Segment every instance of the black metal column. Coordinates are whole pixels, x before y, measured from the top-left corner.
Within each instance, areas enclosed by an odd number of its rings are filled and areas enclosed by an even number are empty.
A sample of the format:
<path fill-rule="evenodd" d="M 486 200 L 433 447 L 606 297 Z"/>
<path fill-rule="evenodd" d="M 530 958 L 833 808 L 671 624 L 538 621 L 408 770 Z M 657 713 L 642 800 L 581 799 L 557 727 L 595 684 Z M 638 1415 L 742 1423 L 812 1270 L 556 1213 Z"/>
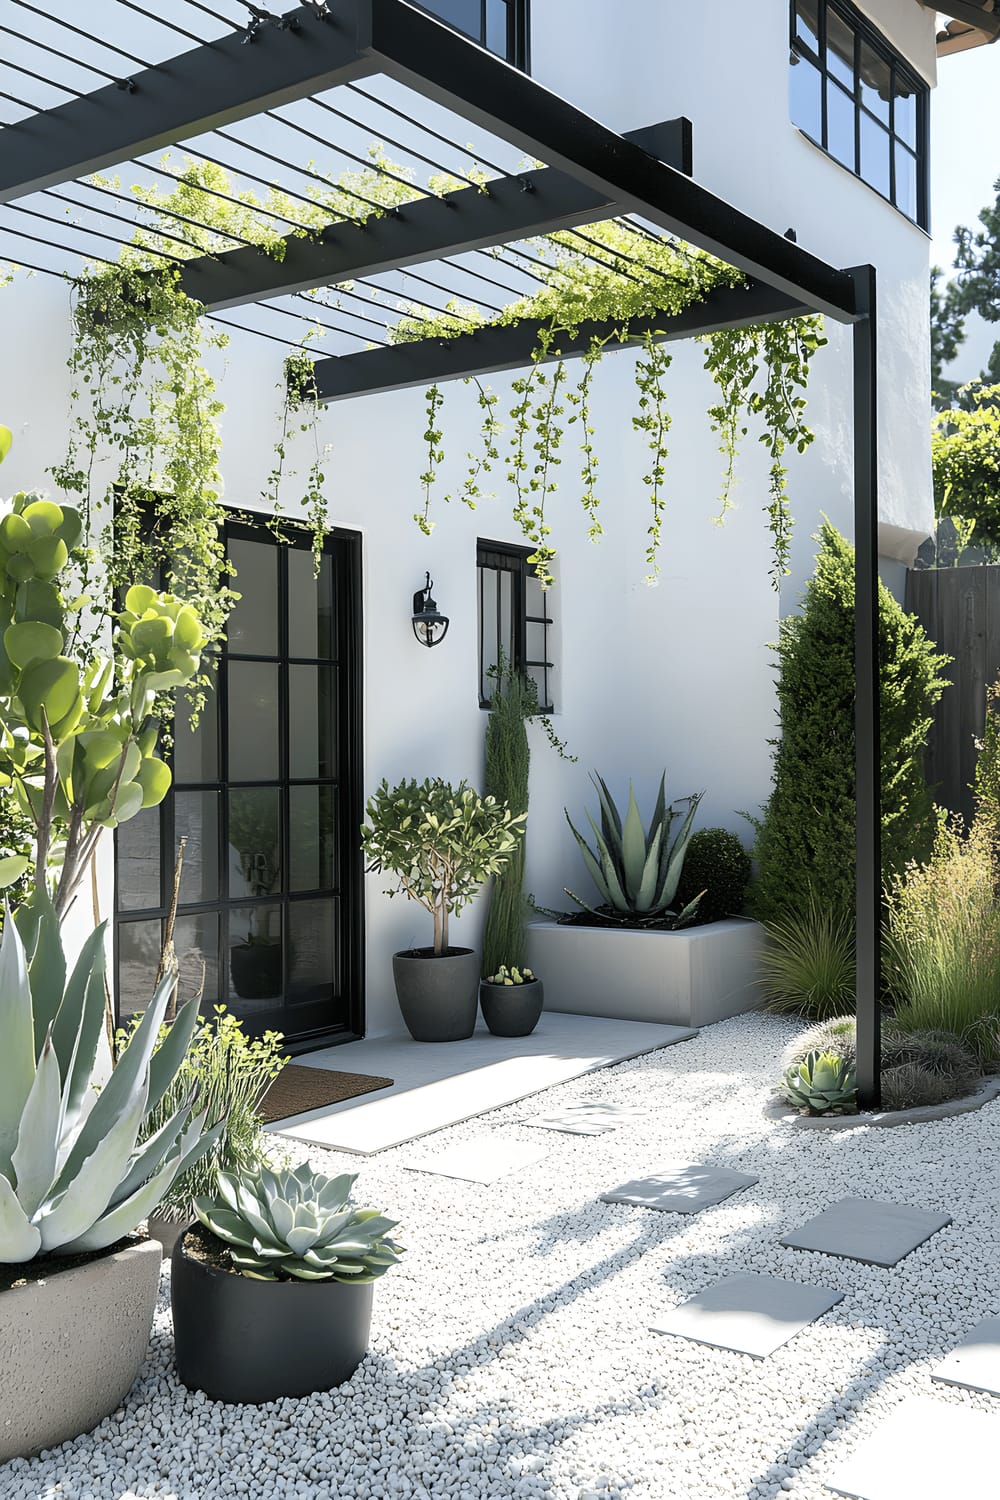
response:
<path fill-rule="evenodd" d="M 879 648 L 878 590 L 878 512 L 876 271 L 872 265 L 852 269 L 860 318 L 853 326 L 855 594 L 856 889 L 857 1074 L 859 1107 L 876 1109 L 880 1103 L 881 1042 L 881 909 L 882 903 Z"/>

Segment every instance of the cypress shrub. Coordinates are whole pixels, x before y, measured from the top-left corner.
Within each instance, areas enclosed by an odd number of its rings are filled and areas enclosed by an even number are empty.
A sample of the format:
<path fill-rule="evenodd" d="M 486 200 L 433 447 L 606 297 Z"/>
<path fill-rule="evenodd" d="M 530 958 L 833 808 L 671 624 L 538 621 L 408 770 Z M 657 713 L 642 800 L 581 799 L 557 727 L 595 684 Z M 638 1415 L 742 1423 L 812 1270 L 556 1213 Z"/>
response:
<path fill-rule="evenodd" d="M 759 881 L 753 894 L 753 913 L 765 921 L 807 915 L 813 901 L 839 919 L 853 913 L 855 872 L 854 655 L 854 547 L 824 520 L 814 575 L 807 585 L 800 614 L 782 621 L 777 647 L 779 739 L 774 742 L 773 790 L 761 819 L 756 822 Z M 930 854 L 936 829 L 932 798 L 923 771 L 924 743 L 935 705 L 947 683 L 940 671 L 950 658 L 940 655 L 914 616 L 907 615 L 879 581 L 879 641 L 882 739 L 881 752 L 883 879 L 899 876 L 909 860 L 924 861 Z"/>
<path fill-rule="evenodd" d="M 515 816 L 528 811 L 530 753 L 525 720 L 539 711 L 536 683 L 519 672 L 504 671 L 502 665 L 494 677 L 494 689 L 486 733 L 485 794 L 506 802 Z M 523 890 L 525 863 L 525 839 L 520 839 L 503 872 L 494 877 L 483 937 L 483 977 L 496 973 L 501 966 L 524 967 L 525 933 L 525 902 Z"/>

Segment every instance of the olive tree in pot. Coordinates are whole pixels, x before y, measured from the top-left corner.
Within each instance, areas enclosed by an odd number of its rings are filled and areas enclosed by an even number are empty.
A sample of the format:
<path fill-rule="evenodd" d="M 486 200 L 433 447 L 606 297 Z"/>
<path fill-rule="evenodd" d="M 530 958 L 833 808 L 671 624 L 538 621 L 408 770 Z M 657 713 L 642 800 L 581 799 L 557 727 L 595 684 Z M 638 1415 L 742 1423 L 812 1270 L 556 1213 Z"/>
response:
<path fill-rule="evenodd" d="M 422 782 L 403 781 L 391 790 L 384 779 L 367 804 L 368 823 L 362 828 L 362 845 L 370 870 L 396 875 L 399 884 L 385 892 L 391 896 L 401 891 L 431 912 L 434 924 L 434 946 L 395 953 L 392 960 L 397 995 L 405 1023 L 415 1041 L 454 1041 L 470 1036 L 476 1024 L 480 967 L 477 955 L 470 949 L 448 947 L 448 919 L 469 904 L 486 880 L 502 871 L 521 841 L 526 814 L 514 815 L 506 803 L 490 797 L 482 798 L 463 780 L 456 788 L 437 778 Z"/>
<path fill-rule="evenodd" d="M 373 1210 L 356 1208 L 349 1198 L 356 1176 L 324 1177 L 307 1163 L 290 1172 L 218 1173 L 216 1193 L 194 1200 L 198 1220 L 175 1245 L 172 1258 L 171 1293 L 177 1371 L 183 1383 L 218 1400 L 254 1404 L 331 1388 L 350 1378 L 367 1351 L 372 1307 L 372 1283 L 398 1262 L 402 1247 L 388 1236 L 397 1223 Z"/>
<path fill-rule="evenodd" d="M 225 1122 L 208 1131 L 189 1093 L 153 1133 L 145 1131 L 151 1113 L 168 1093 L 188 1051 L 197 1018 L 196 1000 L 183 1007 L 158 1048 L 157 1040 L 172 993 L 173 979 L 164 979 L 104 1083 L 97 1058 L 104 1022 L 104 926 L 90 934 L 69 977 L 55 912 L 46 895 L 37 891 L 15 920 L 6 920 L 0 945 L 0 1389 L 0 1463 L 50 1448 L 91 1428 L 119 1405 L 136 1378 L 147 1347 L 159 1282 L 160 1246 L 133 1233 L 157 1207 L 176 1179 L 216 1142 Z"/>

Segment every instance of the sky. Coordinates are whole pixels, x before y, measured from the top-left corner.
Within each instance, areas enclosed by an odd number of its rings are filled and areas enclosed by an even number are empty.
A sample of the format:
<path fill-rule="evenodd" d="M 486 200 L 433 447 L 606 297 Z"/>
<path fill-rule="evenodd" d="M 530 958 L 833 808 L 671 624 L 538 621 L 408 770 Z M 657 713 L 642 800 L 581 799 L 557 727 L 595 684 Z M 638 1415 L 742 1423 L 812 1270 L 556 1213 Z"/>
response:
<path fill-rule="evenodd" d="M 995 129 L 1000 112 L 1000 42 L 938 60 L 938 86 L 931 95 L 931 261 L 950 272 L 954 255 L 953 234 L 956 224 L 975 226 L 980 209 L 993 202 L 996 195 L 993 185 L 1000 176 L 1000 133 Z M 963 380 L 979 373 L 1000 330 L 997 326 L 969 319 L 967 341 L 949 374 Z"/>

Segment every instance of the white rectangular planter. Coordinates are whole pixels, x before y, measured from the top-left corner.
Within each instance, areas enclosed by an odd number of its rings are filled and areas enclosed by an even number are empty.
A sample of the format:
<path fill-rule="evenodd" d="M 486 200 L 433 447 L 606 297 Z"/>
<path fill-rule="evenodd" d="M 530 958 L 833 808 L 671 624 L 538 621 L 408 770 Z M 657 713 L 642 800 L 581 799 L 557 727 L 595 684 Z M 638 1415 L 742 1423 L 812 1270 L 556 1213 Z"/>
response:
<path fill-rule="evenodd" d="M 527 962 L 545 984 L 545 1010 L 698 1027 L 761 1006 L 757 964 L 764 942 L 763 929 L 749 919 L 733 918 L 675 932 L 623 930 L 540 921 L 528 924 Z"/>

